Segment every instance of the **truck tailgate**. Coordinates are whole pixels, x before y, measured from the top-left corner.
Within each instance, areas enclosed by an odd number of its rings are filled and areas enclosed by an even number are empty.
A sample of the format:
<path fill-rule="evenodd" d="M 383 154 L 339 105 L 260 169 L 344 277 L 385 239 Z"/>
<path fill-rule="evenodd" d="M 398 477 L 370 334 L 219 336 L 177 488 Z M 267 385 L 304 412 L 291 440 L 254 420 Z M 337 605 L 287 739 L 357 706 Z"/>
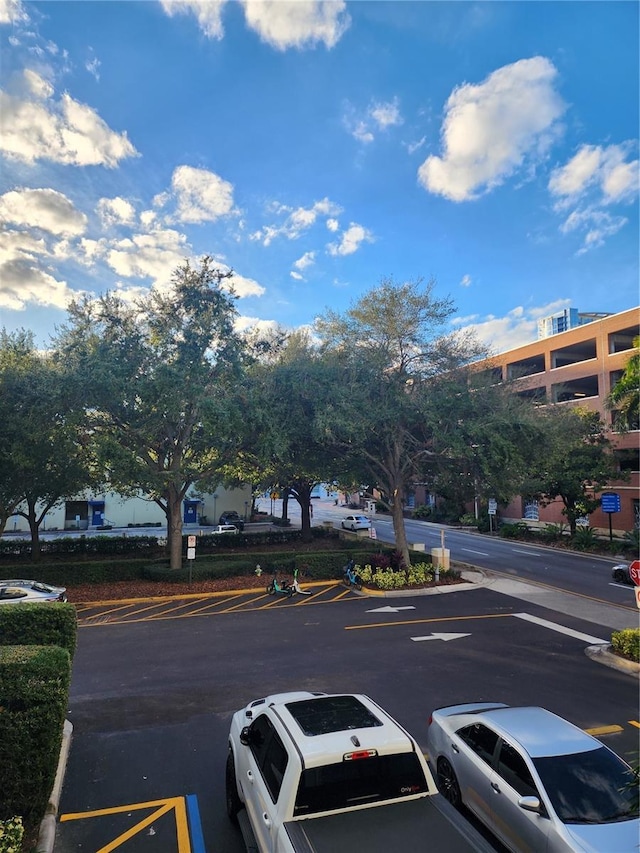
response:
<path fill-rule="evenodd" d="M 415 800 L 337 814 L 288 822 L 284 825 L 296 853 L 351 853 L 359 849 L 372 853 L 388 853 L 392 851 L 407 853 L 422 851 L 426 853 L 469 853 L 474 850 L 489 853 L 494 850 L 460 814 L 439 794 Z"/>

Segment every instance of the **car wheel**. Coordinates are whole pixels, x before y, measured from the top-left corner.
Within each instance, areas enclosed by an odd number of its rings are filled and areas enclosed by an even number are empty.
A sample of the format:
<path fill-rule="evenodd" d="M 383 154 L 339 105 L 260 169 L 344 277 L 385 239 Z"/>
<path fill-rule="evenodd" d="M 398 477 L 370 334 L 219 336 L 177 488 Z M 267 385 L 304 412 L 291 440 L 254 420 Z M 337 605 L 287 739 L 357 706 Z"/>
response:
<path fill-rule="evenodd" d="M 627 581 L 626 580 L 622 571 L 618 569 L 615 573 L 614 578 L 615 581 L 620 583 L 624 583 Z"/>
<path fill-rule="evenodd" d="M 237 816 L 243 805 L 238 794 L 235 773 L 235 766 L 232 752 L 230 751 L 227 758 L 225 777 L 226 804 L 227 814 L 232 822 L 238 824 Z"/>
<path fill-rule="evenodd" d="M 455 773 L 447 758 L 440 758 L 437 767 L 437 784 L 438 788 L 442 794 L 454 807 L 459 808 L 462 803 L 461 793 L 458 781 Z"/>

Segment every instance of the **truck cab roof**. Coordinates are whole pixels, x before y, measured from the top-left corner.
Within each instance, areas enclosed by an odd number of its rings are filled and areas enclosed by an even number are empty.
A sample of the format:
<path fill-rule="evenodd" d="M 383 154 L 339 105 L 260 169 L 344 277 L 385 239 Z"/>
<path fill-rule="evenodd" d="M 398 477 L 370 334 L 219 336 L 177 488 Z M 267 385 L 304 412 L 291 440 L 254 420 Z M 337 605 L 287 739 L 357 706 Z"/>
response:
<path fill-rule="evenodd" d="M 381 755 L 415 751 L 414 741 L 402 727 L 390 717 L 372 700 L 362 694 L 320 694 L 301 691 L 293 693 L 276 694 L 251 703 L 245 710 L 249 722 L 256 713 L 268 708 L 272 719 L 286 738 L 294 744 L 304 767 L 308 768 L 346 760 L 354 760 L 365 757 L 367 753 Z"/>

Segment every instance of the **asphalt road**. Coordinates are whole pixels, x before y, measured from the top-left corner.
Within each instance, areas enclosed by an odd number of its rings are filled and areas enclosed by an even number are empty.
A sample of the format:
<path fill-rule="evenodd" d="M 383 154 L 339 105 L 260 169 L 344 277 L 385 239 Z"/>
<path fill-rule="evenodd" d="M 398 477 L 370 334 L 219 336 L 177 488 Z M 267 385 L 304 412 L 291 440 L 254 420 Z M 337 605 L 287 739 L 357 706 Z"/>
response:
<path fill-rule="evenodd" d="M 628 756 L 637 750 L 638 720 L 637 679 L 595 663 L 583 653 L 590 639 L 608 639 L 608 628 L 481 587 L 466 592 L 396 599 L 370 599 L 350 594 L 334 602 L 314 604 L 310 599 L 295 598 L 273 607 L 127 624 L 114 623 L 81 628 L 74 666 L 69 715 L 75 729 L 61 804 L 56 853 L 80 850 L 175 853 L 241 853 L 243 845 L 225 815 L 223 783 L 227 733 L 232 712 L 255 698 L 290 689 L 367 693 L 393 714 L 425 747 L 428 716 L 433 707 L 473 700 L 542 705 L 586 728 L 612 732 L 601 736 L 615 751 Z"/>

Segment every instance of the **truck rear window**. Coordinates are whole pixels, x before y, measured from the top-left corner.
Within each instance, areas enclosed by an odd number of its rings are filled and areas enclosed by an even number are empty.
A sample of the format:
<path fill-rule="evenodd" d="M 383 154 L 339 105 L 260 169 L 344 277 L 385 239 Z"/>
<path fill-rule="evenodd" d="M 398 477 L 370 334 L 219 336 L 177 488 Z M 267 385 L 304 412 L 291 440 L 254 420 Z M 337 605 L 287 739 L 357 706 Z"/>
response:
<path fill-rule="evenodd" d="M 301 776 L 293 815 L 302 816 L 332 810 L 345 809 L 370 803 L 396 799 L 428 791 L 428 784 L 416 753 L 410 753 L 377 756 L 349 761 L 304 770 Z"/>

